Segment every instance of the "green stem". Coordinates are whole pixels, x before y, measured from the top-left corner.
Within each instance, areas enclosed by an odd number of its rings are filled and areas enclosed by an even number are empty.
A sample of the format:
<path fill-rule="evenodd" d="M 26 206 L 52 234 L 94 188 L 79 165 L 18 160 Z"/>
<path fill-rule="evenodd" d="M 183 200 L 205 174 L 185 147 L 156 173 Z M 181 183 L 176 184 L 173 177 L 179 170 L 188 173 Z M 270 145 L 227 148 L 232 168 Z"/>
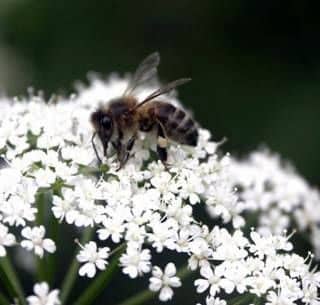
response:
<path fill-rule="evenodd" d="M 256 296 L 255 295 L 253 302 L 253 304 L 258 305 L 260 305 L 262 300 L 260 299 L 262 298 L 260 298 Z"/>
<path fill-rule="evenodd" d="M 16 294 L 11 284 L 3 270 L 3 269 L 0 264 L 0 277 L 3 287 L 2 287 L 6 292 L 12 298 L 16 297 Z"/>
<path fill-rule="evenodd" d="M 51 254 L 47 256 L 46 266 L 47 264 L 47 281 L 50 286 L 53 285 L 55 278 L 57 268 L 57 255 L 55 254 Z M 59 230 L 59 223 L 57 219 L 51 215 L 50 219 L 49 236 L 49 237 L 57 243 L 58 242 Z"/>
<path fill-rule="evenodd" d="M 258 212 L 253 212 L 247 215 L 246 216 L 246 223 L 242 230 L 245 236 L 249 236 L 252 227 L 256 227 L 257 223 L 258 216 Z"/>
<path fill-rule="evenodd" d="M 4 257 L 0 259 L 0 268 L 2 272 L 1 280 L 4 284 L 7 287 L 8 291 L 13 298 L 18 297 L 19 300 L 22 305 L 26 305 L 26 301 L 23 290 L 21 284 L 13 267 L 8 257 Z"/>
<path fill-rule="evenodd" d="M 36 196 L 37 214 L 36 218 L 36 222 L 38 226 L 43 225 L 45 226 L 46 209 L 50 204 L 52 199 L 52 195 L 50 191 L 43 189 L 44 190 L 39 190 Z M 42 257 L 43 258 L 37 257 L 36 260 L 36 278 L 38 282 L 44 281 L 48 281 L 48 276 L 47 272 L 46 263 L 48 259 L 46 256 Z"/>
<path fill-rule="evenodd" d="M 132 296 L 117 305 L 135 305 L 142 304 L 149 300 L 150 300 L 158 294 L 158 292 L 154 292 L 149 290 L 150 289 L 146 289 Z M 181 279 L 187 278 L 188 276 L 192 274 L 192 271 L 185 266 L 186 267 L 183 267 L 178 271 L 177 276 Z"/>
<path fill-rule="evenodd" d="M 6 296 L 1 293 L 0 294 L 0 305 L 10 305 L 10 303 L 8 299 L 7 300 Z"/>
<path fill-rule="evenodd" d="M 122 252 L 121 250 L 124 248 L 125 244 L 120 245 L 122 246 L 116 248 L 119 253 L 116 254 L 113 258 L 108 266 L 107 266 L 106 270 L 99 274 L 92 283 L 78 298 L 73 304 L 76 305 L 91 305 L 93 302 L 100 294 L 106 287 L 110 281 L 111 281 L 112 277 L 118 268 L 118 259 Z M 115 251 L 112 252 L 115 253 Z"/>
<path fill-rule="evenodd" d="M 118 305 L 131 305 L 142 304 L 149 300 L 153 298 L 157 293 L 147 289 L 143 291 L 142 291 L 131 297 L 130 297 Z"/>
<path fill-rule="evenodd" d="M 127 243 L 123 243 L 121 244 L 117 247 L 112 250 L 109 254 L 109 258 L 110 257 L 117 253 L 117 252 L 121 251 L 125 248 L 126 244 Z"/>
<path fill-rule="evenodd" d="M 79 263 L 76 258 L 78 251 L 76 250 L 74 257 L 65 277 L 62 284 L 60 299 L 61 301 L 61 305 L 65 304 L 74 284 L 77 278 L 77 274 L 79 266 Z M 81 240 L 81 244 L 84 244 L 88 242 L 92 236 L 93 230 L 92 228 L 86 228 L 83 232 Z"/>

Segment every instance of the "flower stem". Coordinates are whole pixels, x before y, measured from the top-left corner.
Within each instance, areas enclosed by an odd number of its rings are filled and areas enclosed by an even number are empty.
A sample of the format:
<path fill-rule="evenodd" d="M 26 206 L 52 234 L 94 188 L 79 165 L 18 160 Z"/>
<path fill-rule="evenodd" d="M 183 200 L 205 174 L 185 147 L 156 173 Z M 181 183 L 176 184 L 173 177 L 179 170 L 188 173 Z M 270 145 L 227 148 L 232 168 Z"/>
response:
<path fill-rule="evenodd" d="M 44 189 L 40 189 L 36 195 L 36 199 L 37 211 L 36 221 L 37 225 L 44 225 L 45 227 L 45 220 L 47 211 L 47 207 L 49 207 L 51 203 L 52 199 L 52 193 Z M 38 282 L 43 281 L 48 281 L 48 276 L 47 272 L 46 263 L 49 259 L 45 256 L 41 258 L 37 257 L 36 260 L 36 278 Z"/>
<path fill-rule="evenodd" d="M 123 250 L 126 244 L 124 243 L 121 244 L 117 247 L 115 248 L 110 252 L 109 257 L 113 256 L 114 254 L 121 250 Z"/>
<path fill-rule="evenodd" d="M 0 278 L 3 283 L 7 287 L 8 291 L 13 298 L 17 297 L 22 305 L 26 305 L 26 301 L 22 287 L 20 282 L 8 256 L 0 259 L 0 265 L 1 273 L 2 273 Z"/>
<path fill-rule="evenodd" d="M 61 305 L 65 304 L 72 288 L 76 280 L 79 264 L 76 258 L 76 256 L 77 250 L 75 254 L 75 255 L 64 279 L 62 285 L 60 298 L 61 302 Z M 86 228 L 83 232 L 81 240 L 81 244 L 84 244 L 88 242 L 92 236 L 93 230 L 92 228 Z"/>
<path fill-rule="evenodd" d="M 151 291 L 147 289 L 143 291 L 142 291 L 131 297 L 130 297 L 121 303 L 117 304 L 120 305 L 131 305 L 142 304 L 151 299 L 156 295 L 156 292 Z"/>
<path fill-rule="evenodd" d="M 148 289 L 146 289 L 132 296 L 117 305 L 135 305 L 142 304 L 151 299 L 158 293 L 156 292 L 151 291 Z M 192 274 L 192 271 L 185 266 L 184 266 L 177 272 L 177 276 L 181 279 L 187 278 L 188 276 Z"/>
<path fill-rule="evenodd" d="M 55 254 L 51 254 L 47 256 L 46 267 L 47 265 L 47 272 L 46 276 L 48 284 L 52 285 L 55 279 L 57 267 L 57 255 Z M 50 217 L 49 237 L 57 243 L 58 242 L 59 230 L 59 224 L 58 220 L 54 217 Z"/>
<path fill-rule="evenodd" d="M 0 305 L 10 305 L 10 303 L 6 297 L 1 293 L 0 294 Z"/>
<path fill-rule="evenodd" d="M 260 298 L 256 296 L 255 295 L 253 302 L 253 304 L 258 305 L 260 305 L 262 301 L 261 298 Z"/>
<path fill-rule="evenodd" d="M 112 252 L 114 255 L 117 251 L 117 253 L 113 258 L 110 263 L 107 267 L 106 270 L 99 274 L 92 283 L 78 298 L 73 304 L 76 305 L 91 305 L 93 302 L 100 294 L 106 287 L 111 280 L 113 275 L 116 271 L 118 268 L 118 264 L 119 258 L 125 245 L 126 244 L 122 244 L 113 251 Z"/>

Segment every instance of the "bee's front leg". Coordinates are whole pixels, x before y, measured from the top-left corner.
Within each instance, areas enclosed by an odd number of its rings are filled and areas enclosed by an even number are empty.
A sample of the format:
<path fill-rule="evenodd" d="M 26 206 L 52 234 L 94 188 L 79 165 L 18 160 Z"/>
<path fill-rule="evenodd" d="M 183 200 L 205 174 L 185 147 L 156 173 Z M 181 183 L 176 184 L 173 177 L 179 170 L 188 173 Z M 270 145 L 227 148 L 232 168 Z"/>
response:
<path fill-rule="evenodd" d="M 102 163 L 102 161 L 98 153 L 94 140 L 97 134 L 98 133 L 94 132 L 91 138 L 91 142 L 96 156 L 98 160 L 99 165 L 103 164 Z"/>
<path fill-rule="evenodd" d="M 137 135 L 135 133 L 128 141 L 124 146 L 121 153 L 120 165 L 118 169 L 118 170 L 122 168 L 125 165 L 129 158 L 130 154 L 131 151 L 134 145 L 136 138 Z"/>

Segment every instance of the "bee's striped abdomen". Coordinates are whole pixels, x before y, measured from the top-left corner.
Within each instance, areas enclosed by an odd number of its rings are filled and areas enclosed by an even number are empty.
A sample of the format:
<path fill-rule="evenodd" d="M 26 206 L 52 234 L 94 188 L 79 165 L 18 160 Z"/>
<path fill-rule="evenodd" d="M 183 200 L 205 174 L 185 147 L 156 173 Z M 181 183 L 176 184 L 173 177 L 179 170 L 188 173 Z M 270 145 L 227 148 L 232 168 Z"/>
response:
<path fill-rule="evenodd" d="M 198 131 L 197 126 L 194 120 L 187 114 L 182 110 L 168 103 L 163 103 L 159 102 L 155 108 L 155 115 L 165 129 L 167 136 L 171 139 L 179 143 L 194 146 L 196 146 L 198 141 Z"/>

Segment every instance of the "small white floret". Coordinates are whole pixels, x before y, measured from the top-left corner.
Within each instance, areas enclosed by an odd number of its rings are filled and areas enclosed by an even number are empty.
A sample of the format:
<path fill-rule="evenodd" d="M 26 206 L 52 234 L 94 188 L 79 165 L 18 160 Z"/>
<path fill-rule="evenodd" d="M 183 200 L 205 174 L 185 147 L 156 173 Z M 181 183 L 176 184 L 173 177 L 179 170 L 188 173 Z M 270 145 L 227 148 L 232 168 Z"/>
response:
<path fill-rule="evenodd" d="M 159 300 L 164 302 L 172 299 L 174 293 L 172 288 L 176 288 L 181 286 L 181 282 L 179 278 L 179 277 L 176 276 L 176 268 L 174 264 L 172 263 L 168 263 L 165 268 L 162 272 L 161 268 L 157 266 L 153 267 L 152 276 L 149 281 L 150 281 L 149 288 L 152 291 L 160 291 L 159 296 Z"/>

